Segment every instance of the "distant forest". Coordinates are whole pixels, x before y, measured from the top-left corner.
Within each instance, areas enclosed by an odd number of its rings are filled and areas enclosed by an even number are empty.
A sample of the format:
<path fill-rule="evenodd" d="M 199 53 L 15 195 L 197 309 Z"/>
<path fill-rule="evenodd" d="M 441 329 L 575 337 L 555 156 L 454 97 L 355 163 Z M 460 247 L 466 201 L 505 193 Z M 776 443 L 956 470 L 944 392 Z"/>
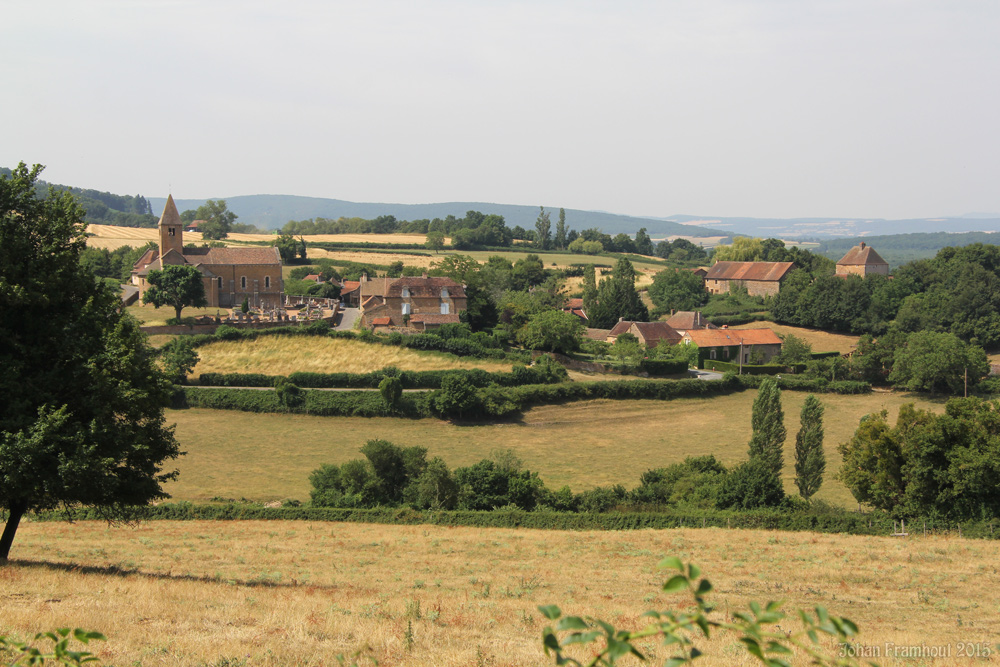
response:
<path fill-rule="evenodd" d="M 978 243 L 992 245 L 1000 241 L 1000 235 L 992 232 L 965 232 L 959 233 L 935 232 L 933 233 L 918 233 L 842 238 L 824 241 L 820 245 L 814 252 L 838 261 L 849 249 L 863 241 L 878 252 L 893 268 L 915 260 L 932 258 L 944 247 L 962 247 Z"/>
<path fill-rule="evenodd" d="M 155 227 L 159 218 L 153 215 L 149 201 L 141 195 L 131 196 L 48 183 L 40 180 L 35 184 L 40 196 L 44 196 L 49 187 L 59 190 L 65 190 L 71 192 L 86 212 L 85 220 L 89 224 L 98 224 L 133 227 Z M 13 173 L 11 169 L 0 167 L 0 173 L 8 177 Z"/>

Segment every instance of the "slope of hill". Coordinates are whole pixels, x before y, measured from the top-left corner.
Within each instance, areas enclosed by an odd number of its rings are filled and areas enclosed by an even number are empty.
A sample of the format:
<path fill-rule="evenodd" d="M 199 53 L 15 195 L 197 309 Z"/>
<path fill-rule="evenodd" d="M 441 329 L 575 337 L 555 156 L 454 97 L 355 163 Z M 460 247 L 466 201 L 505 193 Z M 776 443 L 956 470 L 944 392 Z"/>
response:
<path fill-rule="evenodd" d="M 916 233 L 832 239 L 823 242 L 813 251 L 838 261 L 850 248 L 864 241 L 873 248 L 893 267 L 915 260 L 934 257 L 940 249 L 947 247 L 960 247 L 976 243 L 993 244 L 1000 242 L 1000 234 L 988 231 L 977 231 L 961 233 L 940 232 L 928 233 Z"/>
<path fill-rule="evenodd" d="M 801 218 L 781 219 L 738 217 L 717 217 L 678 215 L 656 219 L 723 230 L 729 234 L 801 240 L 821 240 L 833 238 L 848 238 L 920 233 L 955 233 L 1000 231 L 1000 216 L 993 214 L 968 214 L 960 217 L 952 217 L 894 220 L 850 218 Z"/>
<path fill-rule="evenodd" d="M 443 218 L 452 215 L 461 218 L 470 210 L 502 215 L 509 227 L 520 226 L 532 230 L 539 212 L 539 207 L 479 202 L 454 202 L 425 204 L 362 203 L 331 199 L 283 195 L 247 195 L 225 198 L 229 209 L 239 215 L 239 221 L 271 229 L 279 228 L 290 220 L 302 220 L 319 217 L 335 219 L 342 217 L 357 217 L 372 219 L 382 215 L 392 215 L 401 220 L 413 220 Z M 631 235 L 644 226 L 652 237 L 679 236 L 709 237 L 728 235 L 726 232 L 680 222 L 634 217 L 603 212 L 566 209 L 566 220 L 570 228 L 580 230 L 595 227 L 609 234 L 626 233 Z M 174 199 L 180 210 L 195 209 L 206 200 Z M 149 200 L 154 210 L 162 209 L 166 198 L 153 198 Z M 553 228 L 558 214 L 558 208 L 546 207 L 551 214 Z"/>

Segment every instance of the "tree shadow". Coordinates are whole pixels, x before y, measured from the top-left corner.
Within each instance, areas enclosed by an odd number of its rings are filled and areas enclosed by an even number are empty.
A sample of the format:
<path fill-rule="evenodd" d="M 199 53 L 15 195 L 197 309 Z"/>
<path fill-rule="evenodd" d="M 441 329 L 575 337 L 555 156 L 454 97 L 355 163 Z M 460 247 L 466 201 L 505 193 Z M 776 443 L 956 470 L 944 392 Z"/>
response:
<path fill-rule="evenodd" d="M 12 559 L 0 564 L 0 569 L 10 568 L 39 571 L 60 572 L 72 574 L 115 576 L 124 578 L 135 577 L 161 581 L 205 583 L 256 588 L 290 589 L 295 588 L 304 588 L 326 590 L 338 590 L 336 585 L 299 582 L 294 579 L 286 582 L 263 579 L 241 579 L 202 575 L 154 572 L 144 571 L 139 568 L 114 565 L 103 566 L 19 559 Z"/>

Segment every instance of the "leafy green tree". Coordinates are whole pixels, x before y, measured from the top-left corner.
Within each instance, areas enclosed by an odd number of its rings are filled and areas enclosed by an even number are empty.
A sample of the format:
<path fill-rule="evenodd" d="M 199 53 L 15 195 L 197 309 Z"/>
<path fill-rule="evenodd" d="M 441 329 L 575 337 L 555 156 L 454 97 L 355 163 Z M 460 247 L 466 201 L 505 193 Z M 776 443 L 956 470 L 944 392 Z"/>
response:
<path fill-rule="evenodd" d="M 765 261 L 766 250 L 764 246 L 764 240 L 760 238 L 755 238 L 743 236 L 736 236 L 730 245 L 724 245 L 716 246 L 713 255 L 714 261 Z"/>
<path fill-rule="evenodd" d="M 633 334 L 625 333 L 618 336 L 611 348 L 610 353 L 623 367 L 630 368 L 638 367 L 646 353 L 646 349 Z"/>
<path fill-rule="evenodd" d="M 413 504 L 417 509 L 452 510 L 457 506 L 459 494 L 459 487 L 446 463 L 440 458 L 436 457 L 427 463 L 426 468 L 416 481 L 416 492 Z"/>
<path fill-rule="evenodd" d="M 207 305 L 202 274 L 196 267 L 189 265 L 167 265 L 161 270 L 154 270 L 149 272 L 147 279 L 149 286 L 143 294 L 143 303 L 152 304 L 157 308 L 164 306 L 174 307 L 176 319 L 180 320 L 183 307 L 203 307 Z"/>
<path fill-rule="evenodd" d="M 849 441 L 839 446 L 843 461 L 838 477 L 852 493 L 859 503 L 867 503 L 878 509 L 893 509 L 902 502 L 905 490 L 902 471 L 903 465 L 902 450 L 897 435 L 887 423 L 887 413 L 884 409 L 881 413 L 868 415 L 862 419 L 857 430 Z"/>
<path fill-rule="evenodd" d="M 288 264 L 294 262 L 298 251 L 299 243 L 291 234 L 283 234 L 271 243 L 273 246 L 278 248 L 279 254 L 283 263 Z"/>
<path fill-rule="evenodd" d="M 227 237 L 233 224 L 238 216 L 227 208 L 226 200 L 208 200 L 205 204 L 199 207 L 195 214 L 196 218 L 203 221 L 198 228 L 204 239 L 219 240 Z"/>
<path fill-rule="evenodd" d="M 402 383 L 398 377 L 386 377 L 380 381 L 378 388 L 387 410 L 391 412 L 397 408 L 402 394 Z"/>
<path fill-rule="evenodd" d="M 618 258 L 611 277 L 601 281 L 598 291 L 597 303 L 588 314 L 591 327 L 611 329 L 620 319 L 634 321 L 648 321 L 649 312 L 634 286 L 636 275 L 633 265 L 625 258 Z"/>
<path fill-rule="evenodd" d="M 761 383 L 752 407 L 752 435 L 749 446 L 749 457 L 751 461 L 758 462 L 766 469 L 770 471 L 779 482 L 783 464 L 783 444 L 786 438 L 786 431 L 781 403 L 781 392 L 773 378 L 765 378 Z"/>
<path fill-rule="evenodd" d="M 434 391 L 428 399 L 439 414 L 443 416 L 461 419 L 475 410 L 479 407 L 479 400 L 475 387 L 471 384 L 466 376 L 459 374 L 449 374 L 442 381 L 440 389 Z"/>
<path fill-rule="evenodd" d="M 672 269 L 667 269 L 656 274 L 648 290 L 649 295 L 655 306 L 661 311 L 679 310 L 686 311 L 696 310 L 707 303 L 709 296 L 700 277 L 689 271 Z"/>
<path fill-rule="evenodd" d="M 445 239 L 445 234 L 440 231 L 432 231 L 427 233 L 425 242 L 425 246 L 429 249 L 434 250 L 436 254 L 444 247 Z"/>
<path fill-rule="evenodd" d="M 535 224 L 536 231 L 535 236 L 535 247 L 543 250 L 551 248 L 551 229 L 550 214 L 545 211 L 544 207 L 540 207 L 540 212 Z"/>
<path fill-rule="evenodd" d="M 556 249 L 565 250 L 568 244 L 567 235 L 566 216 L 564 208 L 560 208 L 558 220 L 556 226 L 556 230 L 554 238 L 554 246 Z"/>
<path fill-rule="evenodd" d="M 27 168 L 22 162 L 9 176 L 0 176 L 0 369 L 0 395 L 4 396 L 0 419 L 0 505 L 6 512 L 6 524 L 0 539 L 0 561 L 7 559 L 21 518 L 28 510 L 44 510 L 84 504 L 98 508 L 109 520 L 131 518 L 131 509 L 168 496 L 160 485 L 176 477 L 176 472 L 163 472 L 162 465 L 180 454 L 172 429 L 166 425 L 163 409 L 170 399 L 170 385 L 156 365 L 154 353 L 134 318 L 123 311 L 118 293 L 109 290 L 81 266 L 79 260 L 86 241 L 83 212 L 69 193 L 50 191 L 46 197 L 36 196 L 35 183 L 42 167 Z"/>
<path fill-rule="evenodd" d="M 825 470 L 825 456 L 823 448 L 823 419 L 824 407 L 813 394 L 806 396 L 800 416 L 800 429 L 796 435 L 795 454 L 795 483 L 801 496 L 807 500 L 818 491 L 822 483 Z"/>
<path fill-rule="evenodd" d="M 279 404 L 292 411 L 305 403 L 306 397 L 304 391 L 298 386 L 285 378 L 281 378 L 275 385 L 275 390 Z"/>
<path fill-rule="evenodd" d="M 511 282 L 513 289 L 520 290 L 525 290 L 543 283 L 547 277 L 544 269 L 544 265 L 538 255 L 534 254 L 530 254 L 525 257 L 516 261 L 513 266 L 511 274 Z"/>
<path fill-rule="evenodd" d="M 783 338 L 782 343 L 781 352 L 775 359 L 780 363 L 789 365 L 796 364 L 805 364 L 812 360 L 812 348 L 810 344 L 802 338 L 789 333 Z"/>
<path fill-rule="evenodd" d="M 160 350 L 160 361 L 164 372 L 168 378 L 177 383 L 184 383 L 186 376 L 192 372 L 200 358 L 191 341 L 186 336 L 180 336 L 164 345 Z"/>
<path fill-rule="evenodd" d="M 589 264 L 584 268 L 583 283 L 583 295 L 582 293 L 584 311 L 588 313 L 588 317 L 597 302 L 598 292 L 596 281 L 596 270 L 594 264 Z"/>
<path fill-rule="evenodd" d="M 572 352 L 579 348 L 580 340 L 584 327 L 581 319 L 571 313 L 554 310 L 547 310 L 532 315 L 522 329 L 518 331 L 517 336 L 520 343 L 528 349 L 541 350 L 547 350 L 553 352 Z"/>
<path fill-rule="evenodd" d="M 643 255 L 654 255 L 654 247 L 645 227 L 639 229 L 636 235 L 634 243 L 635 249 L 636 252 Z"/>
<path fill-rule="evenodd" d="M 966 385 L 972 389 L 989 371 L 989 364 L 985 353 L 980 347 L 966 344 L 953 333 L 921 331 L 908 335 L 905 344 L 895 349 L 892 370 L 888 378 L 891 383 L 911 391 L 926 391 L 959 394 L 964 393 Z"/>
<path fill-rule="evenodd" d="M 718 492 L 716 504 L 719 509 L 749 510 L 780 505 L 785 496 L 780 478 L 774 474 L 770 465 L 760 459 L 752 459 L 733 468 L 723 477 Z"/>

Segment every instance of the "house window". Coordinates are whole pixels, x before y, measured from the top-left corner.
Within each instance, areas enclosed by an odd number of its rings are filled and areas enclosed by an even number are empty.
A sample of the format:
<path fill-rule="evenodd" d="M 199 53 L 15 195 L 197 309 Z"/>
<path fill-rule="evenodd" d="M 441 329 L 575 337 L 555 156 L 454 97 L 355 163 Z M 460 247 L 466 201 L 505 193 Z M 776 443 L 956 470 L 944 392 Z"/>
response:
<path fill-rule="evenodd" d="M 728 359 L 729 359 L 730 355 L 730 348 L 726 347 L 724 350 L 725 358 Z"/>
<path fill-rule="evenodd" d="M 217 278 L 217 286 L 220 291 L 223 287 L 223 279 L 221 276 Z"/>
<path fill-rule="evenodd" d="M 408 298 L 410 297 L 410 293 L 408 287 L 404 286 L 403 288 L 402 286 L 402 294 L 401 294 L 403 298 Z"/>
<path fill-rule="evenodd" d="M 710 358 L 714 361 L 717 357 L 717 350 L 715 349 L 711 349 L 710 352 Z"/>
<path fill-rule="evenodd" d="M 265 276 L 265 288 L 268 289 L 270 288 L 270 278 L 269 276 Z"/>
<path fill-rule="evenodd" d="M 450 310 L 450 304 L 447 302 L 442 302 L 440 305 L 440 313 L 443 314 L 449 314 Z"/>
<path fill-rule="evenodd" d="M 448 288 L 442 288 L 441 291 L 441 298 L 444 299 L 448 299 L 449 297 L 449 293 L 447 289 Z"/>
<path fill-rule="evenodd" d="M 244 275 L 242 278 L 241 276 L 241 287 L 242 289 L 246 289 L 247 285 L 247 279 Z"/>
<path fill-rule="evenodd" d="M 409 315 L 411 312 L 411 304 L 407 303 L 403 303 L 401 306 L 401 311 L 403 315 Z"/>

